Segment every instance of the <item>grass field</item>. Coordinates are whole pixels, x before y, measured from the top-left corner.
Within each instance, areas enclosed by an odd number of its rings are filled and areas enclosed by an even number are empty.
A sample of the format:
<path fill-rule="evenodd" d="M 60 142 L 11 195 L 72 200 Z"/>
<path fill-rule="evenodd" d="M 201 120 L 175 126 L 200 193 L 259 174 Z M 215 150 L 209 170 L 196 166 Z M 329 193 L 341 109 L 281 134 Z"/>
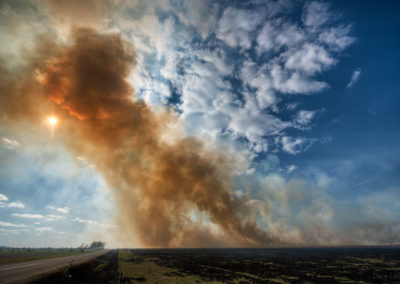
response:
<path fill-rule="evenodd" d="M 48 248 L 2 248 L 0 251 L 0 264 L 12 263 L 19 262 L 35 260 L 53 258 L 74 255 L 91 252 L 94 250 L 85 250 L 64 248 L 60 249 Z"/>
<path fill-rule="evenodd" d="M 157 283 L 197 283 L 201 281 L 201 278 L 196 275 L 193 275 L 179 272 L 176 268 L 160 265 L 160 259 L 156 256 L 142 257 L 128 250 L 120 250 L 119 255 L 119 271 L 122 276 L 121 282 L 124 283 L 136 282 Z"/>

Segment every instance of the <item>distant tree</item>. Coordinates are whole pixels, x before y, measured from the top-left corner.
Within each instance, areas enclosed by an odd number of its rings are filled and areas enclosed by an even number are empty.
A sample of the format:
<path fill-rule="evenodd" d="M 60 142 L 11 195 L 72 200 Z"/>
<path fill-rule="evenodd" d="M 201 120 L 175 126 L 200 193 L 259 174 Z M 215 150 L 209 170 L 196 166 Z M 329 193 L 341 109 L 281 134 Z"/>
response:
<path fill-rule="evenodd" d="M 78 248 L 82 253 L 85 249 L 89 248 L 89 244 L 82 243 Z"/>
<path fill-rule="evenodd" d="M 92 249 L 104 249 L 105 245 L 105 242 L 97 241 L 93 241 L 90 246 L 89 248 Z"/>

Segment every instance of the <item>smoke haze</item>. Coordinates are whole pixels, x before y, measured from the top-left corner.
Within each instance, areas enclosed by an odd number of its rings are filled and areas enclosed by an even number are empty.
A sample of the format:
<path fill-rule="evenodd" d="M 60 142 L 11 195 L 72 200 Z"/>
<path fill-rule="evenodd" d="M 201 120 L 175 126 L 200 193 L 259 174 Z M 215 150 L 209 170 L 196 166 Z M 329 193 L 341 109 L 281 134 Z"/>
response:
<path fill-rule="evenodd" d="M 118 220 L 123 234 L 133 238 L 137 237 L 140 244 L 150 247 L 213 246 L 263 246 L 280 244 L 279 242 L 257 226 L 254 220 L 249 220 L 244 198 L 239 198 L 233 194 L 232 171 L 226 156 L 206 147 L 205 143 L 195 138 L 175 138 L 173 144 L 162 139 L 169 121 L 176 119 L 174 113 L 167 110 L 155 113 L 142 101 L 133 99 L 134 89 L 125 81 L 135 64 L 135 54 L 132 46 L 117 34 L 100 34 L 91 29 L 79 28 L 71 32 L 71 45 L 55 48 L 54 56 L 46 59 L 41 67 L 36 69 L 36 79 L 43 88 L 40 102 L 28 100 L 24 92 L 18 93 L 24 97 L 8 96 L 4 106 L 9 102 L 26 102 L 27 106 L 21 105 L 7 107 L 3 112 L 15 114 L 23 108 L 24 112 L 38 108 L 38 104 L 52 104 L 46 109 L 53 109 L 55 115 L 59 117 L 61 124 L 57 133 L 75 154 L 86 158 L 95 165 L 115 191 L 115 196 L 118 202 Z M 197 216 L 206 216 L 207 221 Z M 41 114 L 33 114 L 38 119 Z M 14 91 L 6 90 L 9 94 Z"/>

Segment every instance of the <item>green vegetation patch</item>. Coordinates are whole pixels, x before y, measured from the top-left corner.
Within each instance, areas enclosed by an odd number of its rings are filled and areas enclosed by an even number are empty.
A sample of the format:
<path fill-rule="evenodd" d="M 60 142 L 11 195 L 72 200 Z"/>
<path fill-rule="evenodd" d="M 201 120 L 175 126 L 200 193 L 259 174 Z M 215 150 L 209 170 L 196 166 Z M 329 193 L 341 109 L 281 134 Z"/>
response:
<path fill-rule="evenodd" d="M 122 273 L 122 277 L 125 281 L 130 280 L 133 282 L 160 283 L 204 283 L 199 276 L 192 275 L 187 275 L 183 273 L 179 272 L 179 270 L 165 267 L 155 263 L 156 258 L 140 258 L 136 257 L 133 253 L 126 251 L 120 251 L 119 256 L 119 272 Z M 142 259 L 142 262 L 132 261 L 138 259 Z M 208 283 L 223 283 L 221 282 L 205 282 Z"/>

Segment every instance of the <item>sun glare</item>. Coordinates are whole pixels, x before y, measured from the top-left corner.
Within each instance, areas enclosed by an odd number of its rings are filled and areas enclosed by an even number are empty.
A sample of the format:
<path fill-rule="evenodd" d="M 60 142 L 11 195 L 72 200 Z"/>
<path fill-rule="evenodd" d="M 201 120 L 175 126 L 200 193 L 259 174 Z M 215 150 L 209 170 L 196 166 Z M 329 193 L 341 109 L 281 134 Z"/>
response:
<path fill-rule="evenodd" d="M 57 123 L 57 118 L 55 117 L 50 117 L 48 120 L 48 122 L 52 125 L 58 124 Z"/>

